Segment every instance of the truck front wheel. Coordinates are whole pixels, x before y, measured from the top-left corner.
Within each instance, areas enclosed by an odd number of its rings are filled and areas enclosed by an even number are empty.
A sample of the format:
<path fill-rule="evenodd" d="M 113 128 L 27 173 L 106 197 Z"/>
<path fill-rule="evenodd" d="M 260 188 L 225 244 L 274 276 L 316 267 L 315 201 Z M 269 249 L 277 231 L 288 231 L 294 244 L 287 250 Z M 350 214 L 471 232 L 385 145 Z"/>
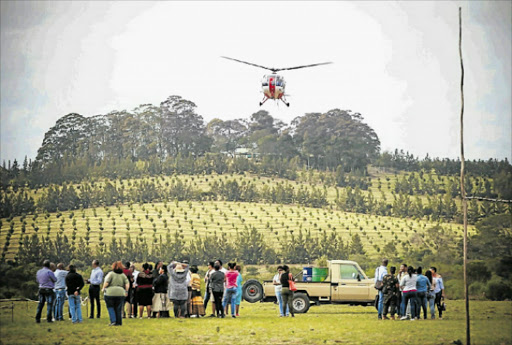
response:
<path fill-rule="evenodd" d="M 259 281 L 254 279 L 250 279 L 243 285 L 242 290 L 244 300 L 250 303 L 253 303 L 258 302 L 263 299 L 263 287 Z"/>
<path fill-rule="evenodd" d="M 294 293 L 293 300 L 293 308 L 295 313 L 305 313 L 309 310 L 310 306 L 310 301 L 308 296 L 304 293 Z"/>

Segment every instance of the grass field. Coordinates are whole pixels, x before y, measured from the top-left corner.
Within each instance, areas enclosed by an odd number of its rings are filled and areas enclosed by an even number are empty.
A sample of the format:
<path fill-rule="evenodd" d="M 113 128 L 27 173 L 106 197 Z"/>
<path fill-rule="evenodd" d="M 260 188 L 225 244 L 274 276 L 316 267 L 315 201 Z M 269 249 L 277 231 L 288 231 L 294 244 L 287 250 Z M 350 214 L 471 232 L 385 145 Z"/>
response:
<path fill-rule="evenodd" d="M 465 318 L 463 301 L 447 301 L 448 311 L 442 320 L 396 321 L 378 321 L 376 311 L 373 307 L 326 305 L 311 308 L 307 314 L 300 314 L 293 318 L 279 318 L 276 305 L 269 303 L 261 303 L 251 304 L 243 302 L 241 306 L 241 318 L 212 319 L 208 318 L 179 320 L 175 319 L 124 319 L 122 327 L 108 327 L 108 313 L 103 309 L 102 319 L 86 319 L 86 307 L 83 307 L 84 323 L 75 325 L 68 321 L 49 324 L 45 322 L 36 325 L 34 317 L 37 304 L 32 302 L 16 302 L 14 306 L 14 322 L 11 322 L 11 303 L 2 303 L 0 311 L 1 344 L 105 344 L 109 343 L 124 344 L 307 344 L 452 344 L 465 343 Z M 512 344 L 512 302 L 493 302 L 471 301 L 471 328 L 472 344 Z"/>

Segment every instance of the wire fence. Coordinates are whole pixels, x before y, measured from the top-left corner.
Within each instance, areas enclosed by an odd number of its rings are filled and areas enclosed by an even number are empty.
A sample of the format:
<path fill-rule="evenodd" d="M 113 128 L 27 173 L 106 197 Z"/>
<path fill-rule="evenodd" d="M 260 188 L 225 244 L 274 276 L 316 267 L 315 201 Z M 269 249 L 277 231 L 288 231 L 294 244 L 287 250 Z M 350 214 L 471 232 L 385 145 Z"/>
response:
<path fill-rule="evenodd" d="M 0 299 L 0 311 L 6 310 L 10 310 L 11 314 L 11 322 L 14 322 L 15 312 L 19 312 L 23 316 L 30 317 L 34 317 L 32 308 L 30 308 L 30 304 L 38 304 L 39 301 L 26 298 L 13 298 L 11 299 Z M 88 317 L 89 310 L 88 306 L 89 298 L 88 296 L 82 297 L 81 295 L 81 306 L 86 308 L 86 317 Z M 54 303 L 50 308 L 55 308 Z M 69 312 L 69 303 L 68 305 L 68 314 Z"/>
<path fill-rule="evenodd" d="M 470 200 L 487 201 L 501 203 L 512 203 L 512 200 L 500 199 L 489 198 L 474 196 L 466 196 L 465 199 Z"/>

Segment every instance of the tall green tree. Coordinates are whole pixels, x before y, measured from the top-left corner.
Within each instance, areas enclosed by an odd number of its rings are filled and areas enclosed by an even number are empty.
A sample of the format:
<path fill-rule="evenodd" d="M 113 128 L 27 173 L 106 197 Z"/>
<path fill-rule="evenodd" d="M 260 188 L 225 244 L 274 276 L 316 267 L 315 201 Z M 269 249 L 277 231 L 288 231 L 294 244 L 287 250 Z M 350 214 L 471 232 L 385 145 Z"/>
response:
<path fill-rule="evenodd" d="M 85 141 L 89 133 L 89 122 L 86 118 L 79 114 L 71 113 L 59 119 L 53 127 L 46 133 L 41 147 L 39 148 L 36 159 L 44 164 L 51 162 L 61 162 L 65 155 L 72 159 L 83 154 L 87 146 Z"/>
<path fill-rule="evenodd" d="M 212 151 L 217 152 L 228 152 L 233 158 L 237 148 L 241 147 L 242 144 L 241 139 L 247 134 L 248 128 L 241 119 L 227 120 L 224 121 L 215 117 L 208 124 L 206 128 L 206 132 L 209 137 L 213 139 Z"/>
<path fill-rule="evenodd" d="M 372 160 L 377 158 L 380 148 L 380 142 L 377 135 L 372 128 L 365 123 L 361 114 L 339 109 L 333 109 L 324 114 L 318 113 L 309 113 L 293 120 L 294 136 L 299 144 L 299 150 L 307 157 L 311 157 L 313 166 L 317 168 L 335 170 L 340 164 L 347 172 L 357 170 L 366 171 L 367 166 Z"/>
<path fill-rule="evenodd" d="M 166 139 L 164 143 L 168 155 L 173 156 L 180 154 L 185 156 L 191 154 L 195 156 L 201 155 L 210 150 L 211 143 L 211 139 L 207 137 L 202 116 L 196 114 L 196 105 L 192 101 L 186 100 L 178 96 L 170 96 L 160 104 L 162 114 L 163 132 Z"/>

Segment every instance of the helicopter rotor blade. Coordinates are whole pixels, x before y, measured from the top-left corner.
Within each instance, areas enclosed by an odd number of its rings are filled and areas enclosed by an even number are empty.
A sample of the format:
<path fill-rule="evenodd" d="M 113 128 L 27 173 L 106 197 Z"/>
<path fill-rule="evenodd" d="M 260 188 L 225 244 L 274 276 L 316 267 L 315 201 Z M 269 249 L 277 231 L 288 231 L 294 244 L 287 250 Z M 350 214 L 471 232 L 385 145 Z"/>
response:
<path fill-rule="evenodd" d="M 299 66 L 294 67 L 286 68 L 273 69 L 273 71 L 275 71 L 290 70 L 298 69 L 302 68 L 311 67 L 323 65 L 332 64 L 332 62 L 323 62 L 325 63 L 320 63 L 307 65 Z"/>
<path fill-rule="evenodd" d="M 263 66 L 252 63 L 251 63 L 244 61 L 236 59 L 223 56 L 220 57 L 230 60 L 231 60 L 242 63 L 257 67 L 269 70 L 273 72 L 277 70 L 273 68 L 270 68 Z"/>

